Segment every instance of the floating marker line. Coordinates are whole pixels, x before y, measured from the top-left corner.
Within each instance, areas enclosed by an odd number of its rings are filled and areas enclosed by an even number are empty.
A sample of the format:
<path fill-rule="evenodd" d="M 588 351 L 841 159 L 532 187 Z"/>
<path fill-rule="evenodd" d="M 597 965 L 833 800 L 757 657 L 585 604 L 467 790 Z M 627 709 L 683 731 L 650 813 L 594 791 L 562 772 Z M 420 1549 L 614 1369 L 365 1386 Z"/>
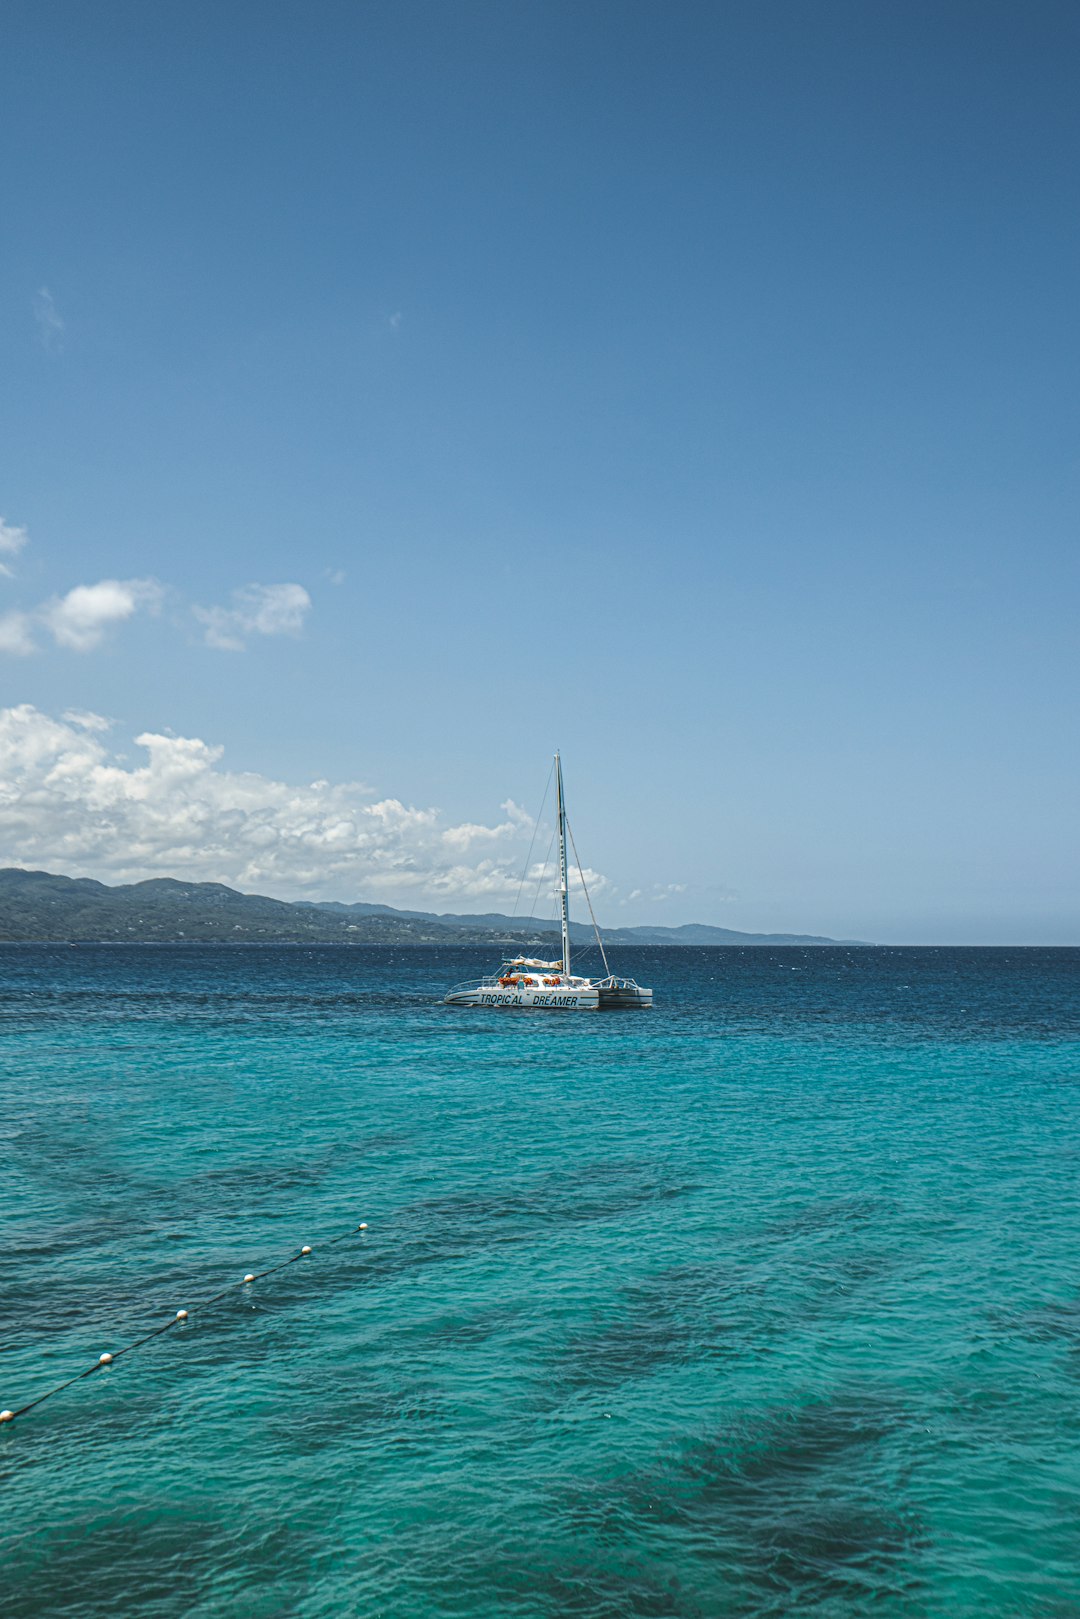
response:
<path fill-rule="evenodd" d="M 313 1245 L 304 1245 L 286 1259 L 257 1273 L 247 1272 L 241 1282 L 234 1282 L 190 1308 L 180 1308 L 169 1320 L 115 1351 L 102 1353 L 94 1363 L 65 1381 L 16 1409 L 0 1411 L 0 1424 L 10 1423 L 82 1380 L 187 1320 L 191 1314 L 204 1310 L 236 1290 L 249 1285 L 286 1268 L 315 1252 Z M 365 1221 L 320 1245 L 324 1248 L 332 1247 L 350 1237 L 367 1230 L 369 1224 Z"/>

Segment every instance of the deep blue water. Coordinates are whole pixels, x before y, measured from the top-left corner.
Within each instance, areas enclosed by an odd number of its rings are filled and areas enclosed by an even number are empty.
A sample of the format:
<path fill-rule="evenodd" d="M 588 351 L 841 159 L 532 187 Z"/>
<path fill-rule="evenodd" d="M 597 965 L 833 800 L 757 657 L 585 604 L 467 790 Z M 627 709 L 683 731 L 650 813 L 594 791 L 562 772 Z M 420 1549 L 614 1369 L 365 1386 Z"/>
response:
<path fill-rule="evenodd" d="M 0 1209 L 3 1221 L 0 1406 L 15 1408 L 189 1305 L 191 1319 L 0 1430 L 0 1568 L 5 1616 L 378 1616 L 394 1619 L 696 1619 L 724 1615 L 1080 1615 L 1080 952 L 1061 950 L 639 950 L 615 963 L 657 989 L 653 1012 L 602 1015 L 451 1011 L 438 1004 L 443 988 L 492 965 L 468 950 L 0 948 Z M 197 1300 L 305 1245 L 311 1256 L 199 1312 Z"/>

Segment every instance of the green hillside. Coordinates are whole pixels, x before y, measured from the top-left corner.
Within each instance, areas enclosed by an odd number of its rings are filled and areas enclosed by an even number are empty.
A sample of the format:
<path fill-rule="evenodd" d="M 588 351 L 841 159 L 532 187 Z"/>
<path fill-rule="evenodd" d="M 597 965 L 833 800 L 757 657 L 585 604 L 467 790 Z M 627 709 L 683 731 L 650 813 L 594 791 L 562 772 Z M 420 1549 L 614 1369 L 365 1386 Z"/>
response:
<path fill-rule="evenodd" d="M 38 871 L 0 868 L 0 942 L 283 942 L 367 945 L 489 945 L 498 949 L 527 947 L 557 954 L 558 924 L 538 919 L 396 911 L 386 906 L 289 902 L 239 892 L 219 883 L 188 883 L 168 878 L 115 886 Z M 695 924 L 673 929 L 649 927 L 605 931 L 605 940 L 614 945 L 791 944 L 829 944 L 831 940 L 809 936 L 744 934 Z M 591 942 L 592 930 L 575 922 L 571 933 L 575 943 Z"/>

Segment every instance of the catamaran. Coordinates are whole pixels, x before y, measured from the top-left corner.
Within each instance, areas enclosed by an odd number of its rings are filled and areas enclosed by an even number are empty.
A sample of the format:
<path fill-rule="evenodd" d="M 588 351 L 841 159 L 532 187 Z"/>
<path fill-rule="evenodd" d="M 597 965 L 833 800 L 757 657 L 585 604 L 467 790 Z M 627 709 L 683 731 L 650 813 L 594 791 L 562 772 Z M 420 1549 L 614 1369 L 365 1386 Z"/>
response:
<path fill-rule="evenodd" d="M 593 916 L 592 920 L 606 976 L 597 979 L 572 974 L 570 963 L 567 827 L 560 753 L 556 752 L 554 762 L 556 782 L 562 960 L 550 961 L 521 956 L 504 961 L 498 972 L 482 979 L 456 985 L 444 996 L 444 1004 L 465 1007 L 600 1010 L 643 1008 L 651 1006 L 653 990 L 639 986 L 634 979 L 614 976 L 610 971 L 600 933 Z M 592 916 L 592 909 L 582 875 L 582 885 Z"/>

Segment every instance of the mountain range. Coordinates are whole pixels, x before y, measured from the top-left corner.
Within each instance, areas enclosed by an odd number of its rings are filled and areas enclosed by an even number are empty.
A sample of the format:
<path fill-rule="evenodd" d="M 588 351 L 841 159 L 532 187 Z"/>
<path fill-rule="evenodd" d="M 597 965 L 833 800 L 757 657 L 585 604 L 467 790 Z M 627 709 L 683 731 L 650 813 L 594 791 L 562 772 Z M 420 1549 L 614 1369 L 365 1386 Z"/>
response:
<path fill-rule="evenodd" d="M 218 883 L 189 883 L 165 877 L 112 887 L 95 880 L 5 867 L 0 870 L 0 942 L 190 942 L 323 943 L 363 945 L 467 945 L 557 950 L 558 922 L 548 919 L 396 910 L 386 905 L 361 902 L 290 902 L 243 893 Z M 826 945 L 841 942 L 818 936 L 746 933 L 700 924 L 676 927 L 651 926 L 605 929 L 604 941 L 612 945 Z M 592 943 L 592 927 L 571 922 L 571 942 Z"/>

